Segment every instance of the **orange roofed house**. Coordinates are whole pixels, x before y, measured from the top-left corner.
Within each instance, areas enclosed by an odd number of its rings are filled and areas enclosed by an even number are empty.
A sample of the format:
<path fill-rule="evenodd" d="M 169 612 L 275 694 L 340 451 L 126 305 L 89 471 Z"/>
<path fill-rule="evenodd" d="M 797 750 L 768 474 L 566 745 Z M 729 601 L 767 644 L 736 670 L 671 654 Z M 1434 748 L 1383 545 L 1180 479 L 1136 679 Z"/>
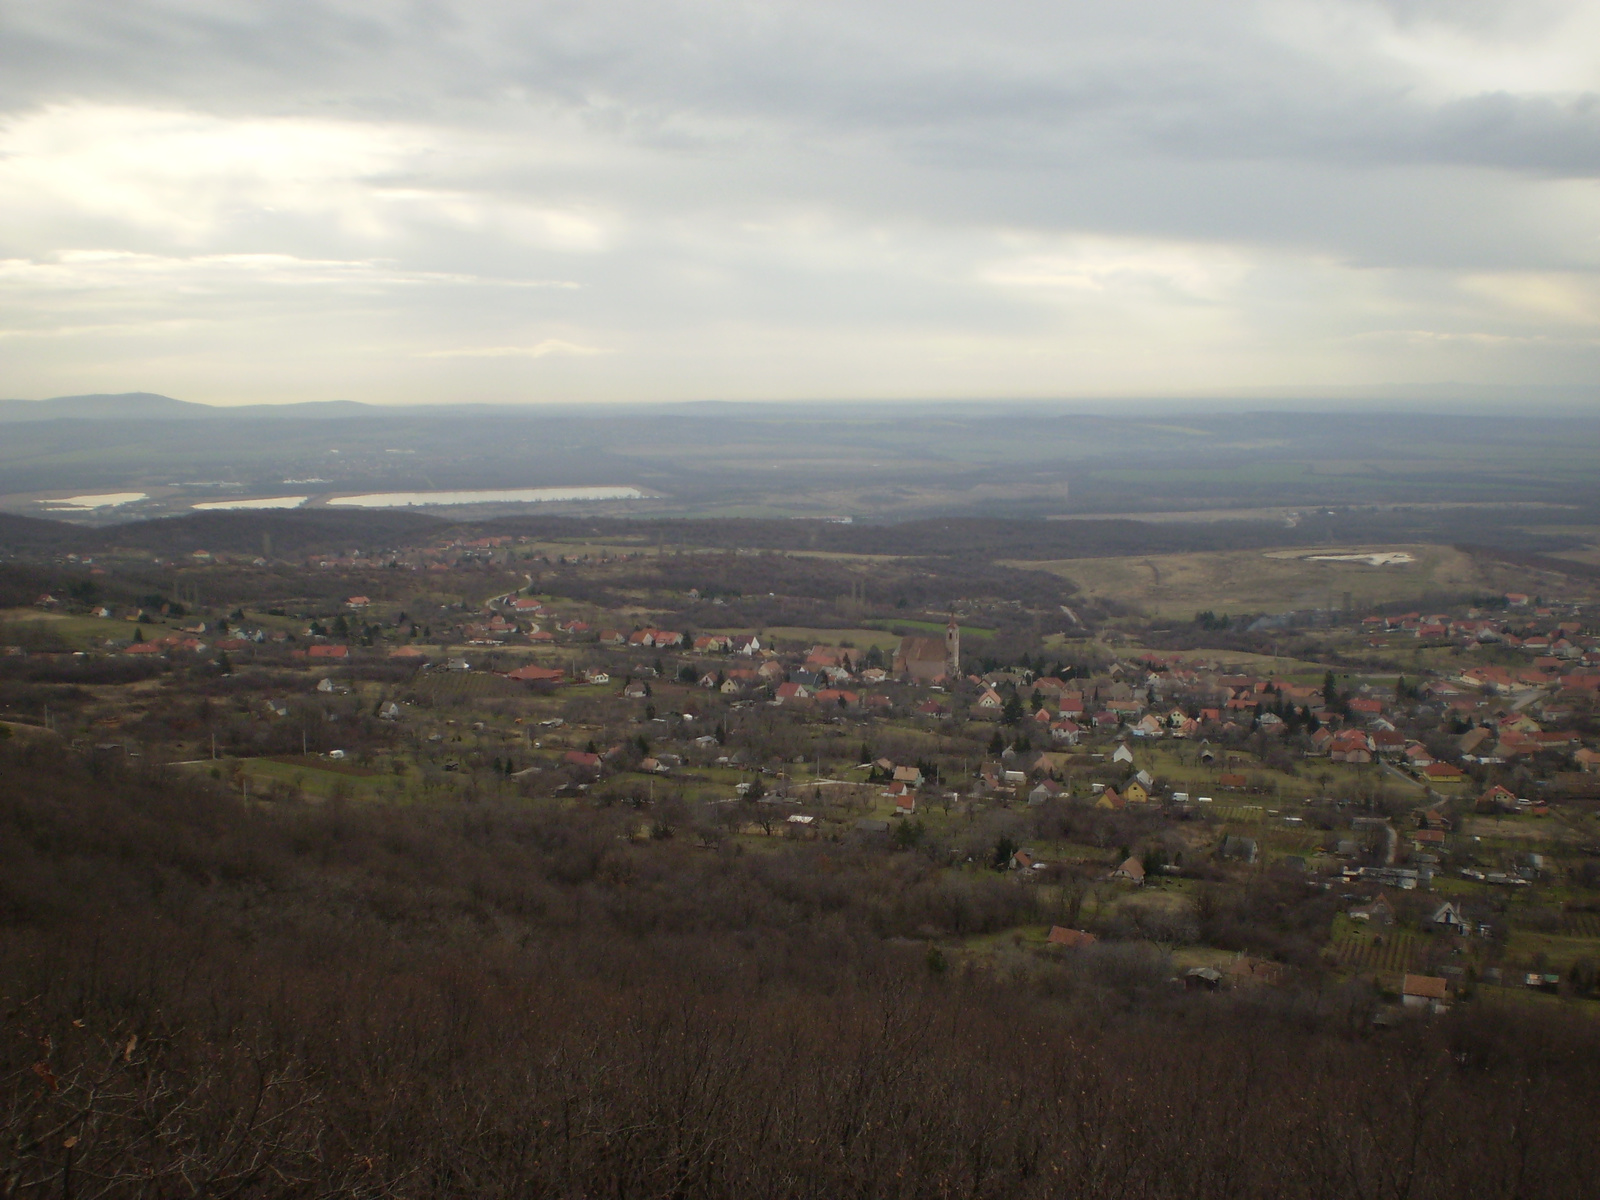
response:
<path fill-rule="evenodd" d="M 1047 939 L 1048 944 L 1064 946 L 1073 949 L 1081 949 L 1095 944 L 1098 940 L 1095 935 L 1082 931 L 1060 926 L 1052 926 Z"/>

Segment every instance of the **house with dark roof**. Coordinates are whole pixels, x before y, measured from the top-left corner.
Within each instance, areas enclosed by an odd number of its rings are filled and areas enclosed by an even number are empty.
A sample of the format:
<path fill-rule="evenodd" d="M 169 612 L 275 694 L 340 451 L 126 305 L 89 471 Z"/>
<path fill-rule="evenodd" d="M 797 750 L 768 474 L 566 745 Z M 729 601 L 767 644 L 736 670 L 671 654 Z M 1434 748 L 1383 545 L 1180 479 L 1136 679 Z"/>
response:
<path fill-rule="evenodd" d="M 1236 859 L 1246 863 L 1254 863 L 1258 857 L 1259 849 L 1257 842 L 1253 839 L 1234 835 L 1228 835 L 1223 838 L 1217 853 L 1222 857 Z"/>

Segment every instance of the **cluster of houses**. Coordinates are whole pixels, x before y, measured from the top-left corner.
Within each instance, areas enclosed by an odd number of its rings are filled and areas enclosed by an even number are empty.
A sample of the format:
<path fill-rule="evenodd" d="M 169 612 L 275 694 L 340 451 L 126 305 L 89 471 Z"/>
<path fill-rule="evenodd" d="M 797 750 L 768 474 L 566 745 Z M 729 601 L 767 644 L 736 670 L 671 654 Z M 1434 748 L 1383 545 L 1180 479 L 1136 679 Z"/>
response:
<path fill-rule="evenodd" d="M 598 668 L 587 649 L 585 671 L 531 663 L 507 674 L 528 683 L 608 682 L 616 672 L 631 676 L 627 698 L 643 698 L 664 652 L 701 687 L 729 697 L 761 698 L 778 707 L 905 712 L 937 721 L 961 714 L 1000 720 L 1034 744 L 1068 750 L 1087 740 L 1185 739 L 1216 746 L 1259 734 L 1281 739 L 1297 753 L 1352 765 L 1387 763 L 1431 787 L 1463 786 L 1469 770 L 1544 756 L 1559 769 L 1600 774 L 1600 750 L 1584 744 L 1577 719 L 1600 706 L 1600 644 L 1576 611 L 1557 611 L 1519 594 L 1507 595 L 1505 610 L 1367 616 L 1359 621 L 1360 635 L 1379 646 L 1407 637 L 1485 653 L 1494 660 L 1458 666 L 1392 687 L 1359 684 L 1347 692 L 1324 695 L 1324 683 L 1231 670 L 1213 657 L 1149 652 L 1121 659 L 1089 678 L 1055 678 L 1018 670 L 966 671 L 962 663 L 959 627 L 952 617 L 942 636 L 903 637 L 892 654 L 818 645 L 803 653 L 777 653 L 759 634 L 703 633 L 654 626 L 593 628 L 589 620 L 555 613 L 540 598 L 509 592 L 450 632 L 470 647 L 558 644 L 642 655 L 627 667 Z M 206 638 L 200 626 L 127 644 L 126 654 L 207 653 L 291 640 L 282 630 L 233 630 Z M 502 537 L 456 541 L 425 552 L 438 557 L 505 554 L 519 539 Z M 351 650 L 324 637 L 310 637 L 291 652 L 305 658 L 346 658 Z M 318 558 L 327 565 L 378 565 L 386 556 L 351 554 Z M 1136 802 L 1143 782 L 1105 796 L 1108 805 Z M 358 593 L 343 601 L 350 613 L 364 613 L 374 602 Z M 412 644 L 393 648 L 394 657 L 429 657 Z M 894 684 L 923 689 L 918 693 L 896 692 Z M 39 597 L 46 608 L 60 603 L 54 596 Z"/>
<path fill-rule="evenodd" d="M 1553 753 L 1579 771 L 1600 772 L 1600 750 L 1584 745 L 1571 717 L 1600 703 L 1600 641 L 1584 632 L 1584 624 L 1541 608 L 1526 608 L 1517 616 L 1422 614 L 1364 618 L 1360 627 L 1367 634 L 1455 638 L 1469 645 L 1510 647 L 1529 659 L 1526 665 L 1481 664 L 1417 682 L 1412 689 L 1359 685 L 1348 693 L 1325 696 L 1323 683 L 1237 672 L 1209 658 L 1149 652 L 1117 661 L 1093 677 L 1064 679 L 1013 670 L 961 673 L 959 629 L 952 619 L 943 637 L 904 637 L 892 656 L 820 644 L 803 653 L 777 653 L 759 634 L 697 633 L 653 626 L 593 629 L 586 620 L 553 614 L 539 598 L 513 594 L 498 597 L 458 632 L 469 645 L 568 643 L 650 656 L 628 667 L 630 699 L 645 698 L 662 651 L 678 662 L 717 659 L 694 671 L 694 683 L 729 697 L 764 697 L 772 705 L 888 712 L 898 707 L 929 720 L 947 718 L 964 708 L 971 716 L 1003 719 L 1037 743 L 1069 750 L 1088 738 L 1183 739 L 1218 745 L 1254 734 L 1293 738 L 1298 752 L 1346 764 L 1389 763 L 1431 787 L 1463 784 L 1467 768 Z M 507 674 L 529 683 L 607 682 L 619 668 L 580 671 L 530 663 Z M 167 636 L 128 649 L 139 654 L 208 649 L 197 637 Z M 210 645 L 228 650 L 288 635 L 238 630 Z M 1137 802 L 1150 784 L 1138 780 L 1101 798 L 1110 807 Z M 315 642 L 296 653 L 310 658 L 348 654 L 348 648 Z M 367 596 L 352 595 L 345 607 L 359 613 L 372 603 Z M 891 692 L 894 683 L 927 689 L 921 697 Z M 394 656 L 427 657 L 413 645 L 393 649 Z M 496 548 L 462 544 L 462 553 Z"/>

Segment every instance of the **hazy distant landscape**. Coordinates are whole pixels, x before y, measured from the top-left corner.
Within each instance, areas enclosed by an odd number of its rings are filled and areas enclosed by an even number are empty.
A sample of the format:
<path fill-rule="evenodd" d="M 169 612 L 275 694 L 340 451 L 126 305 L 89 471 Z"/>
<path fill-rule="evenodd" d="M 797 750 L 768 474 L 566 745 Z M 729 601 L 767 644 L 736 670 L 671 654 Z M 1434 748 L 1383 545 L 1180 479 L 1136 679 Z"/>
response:
<path fill-rule="evenodd" d="M 1039 517 L 1192 513 L 1260 520 L 1283 528 L 1285 545 L 1320 539 L 1448 540 L 1581 549 L 1600 517 L 1600 490 L 1589 468 L 1600 449 L 1600 422 L 1581 418 L 1439 417 L 1433 414 L 1305 412 L 1191 413 L 1178 418 L 1091 416 L 1069 405 L 697 405 L 584 410 L 553 408 L 402 409 L 362 406 L 219 410 L 142 395 L 14 403 L 0 459 L 0 509 L 100 522 L 190 512 L 198 506 L 349 506 L 365 495 L 401 493 L 427 511 L 426 493 L 601 488 L 595 499 L 542 501 L 563 511 L 632 516 L 810 517 L 878 521 L 938 516 Z M 532 511 L 502 496 L 472 506 L 480 516 Z M 83 496 L 106 498 L 81 512 L 69 506 Z"/>

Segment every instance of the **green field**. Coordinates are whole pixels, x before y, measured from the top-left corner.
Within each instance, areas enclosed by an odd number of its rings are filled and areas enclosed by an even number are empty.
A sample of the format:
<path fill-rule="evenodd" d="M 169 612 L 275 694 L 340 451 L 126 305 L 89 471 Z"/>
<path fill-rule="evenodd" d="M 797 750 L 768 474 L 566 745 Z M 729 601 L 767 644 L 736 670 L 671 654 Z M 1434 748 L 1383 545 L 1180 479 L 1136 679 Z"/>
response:
<path fill-rule="evenodd" d="M 946 628 L 945 624 L 927 621 L 895 620 L 882 622 L 882 627 L 824 628 L 820 627 L 776 626 L 759 631 L 751 628 L 715 628 L 704 632 L 731 635 L 747 635 L 760 632 L 764 643 L 770 645 L 774 640 L 808 645 L 839 646 L 849 645 L 861 651 L 875 645 L 887 654 L 898 648 L 901 637 L 894 629 L 908 629 L 917 634 L 942 635 Z M 964 625 L 959 627 L 962 638 L 980 641 L 993 637 L 996 631 L 988 628 Z"/>
<path fill-rule="evenodd" d="M 0 643 L 13 643 L 45 649 L 58 643 L 70 650 L 99 648 L 107 641 L 131 641 L 138 626 L 128 621 L 51 613 L 33 609 L 0 609 Z M 171 630 L 161 626 L 146 625 L 143 632 L 147 639 L 167 635 Z"/>
<path fill-rule="evenodd" d="M 327 800 L 339 795 L 354 799 L 406 799 L 410 792 L 401 777 L 348 763 L 322 759 L 316 756 L 289 758 L 252 758 L 188 764 L 188 769 L 211 773 L 218 779 L 235 782 L 241 794 L 247 793 L 254 799 L 264 799 L 281 789 L 297 789 L 306 799 Z"/>
<path fill-rule="evenodd" d="M 1217 808 L 1253 806 L 1272 807 L 1327 795 L 1343 787 L 1382 785 L 1388 791 L 1410 797 L 1413 790 L 1403 788 L 1398 780 L 1380 773 L 1376 767 L 1337 763 L 1324 759 L 1304 761 L 1293 774 L 1268 767 L 1246 752 L 1239 750 L 1222 751 L 1211 766 L 1198 762 L 1199 747 L 1182 741 L 1129 739 L 1128 744 L 1133 755 L 1135 768 L 1146 770 L 1173 789 L 1212 797 Z M 1249 784 L 1246 789 L 1224 789 L 1219 782 L 1222 773 L 1244 774 Z"/>
<path fill-rule="evenodd" d="M 908 620 L 884 620 L 882 624 L 890 628 L 907 628 L 923 634 L 942 634 L 947 628 L 947 622 Z M 958 625 L 962 637 L 982 640 L 993 637 L 996 631 L 991 628 L 968 625 Z"/>
<path fill-rule="evenodd" d="M 1116 601 L 1163 619 L 1187 619 L 1202 610 L 1233 613 L 1343 607 L 1347 596 L 1352 604 L 1367 606 L 1443 593 L 1490 593 L 1517 588 L 1520 576 L 1499 564 L 1483 562 L 1454 547 L 1418 544 L 1337 548 L 1409 552 L 1412 563 L 1376 567 L 1354 562 L 1311 561 L 1300 557 L 1268 557 L 1274 553 L 1255 550 L 1037 561 L 1013 560 L 1002 565 L 1047 571 L 1070 580 L 1088 599 Z"/>
<path fill-rule="evenodd" d="M 846 644 L 863 651 L 875 645 L 888 655 L 898 647 L 899 637 L 885 631 L 865 628 L 833 629 L 787 626 L 779 626 L 764 630 L 763 644 L 767 644 L 770 640 L 837 647 Z M 749 634 L 754 630 L 719 630 L 715 632 Z"/>

